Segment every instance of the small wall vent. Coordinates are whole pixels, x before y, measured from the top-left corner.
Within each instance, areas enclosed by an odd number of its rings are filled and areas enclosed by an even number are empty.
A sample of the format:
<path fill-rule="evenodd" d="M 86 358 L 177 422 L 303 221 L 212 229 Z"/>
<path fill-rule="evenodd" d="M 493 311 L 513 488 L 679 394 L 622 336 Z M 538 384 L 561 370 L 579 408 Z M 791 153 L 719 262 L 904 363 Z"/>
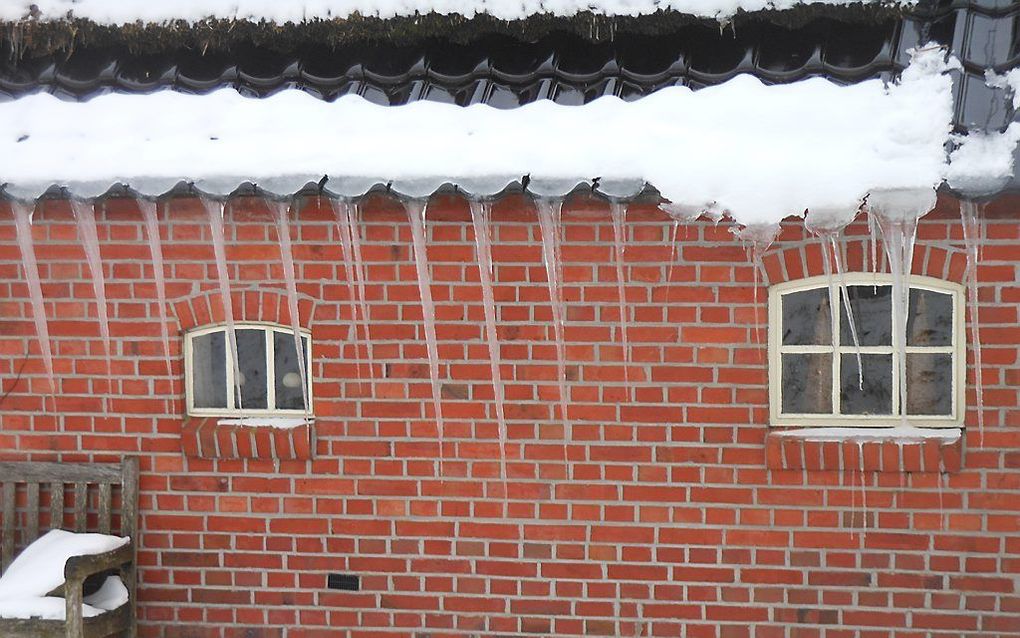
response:
<path fill-rule="evenodd" d="M 329 573 L 327 579 L 327 588 L 333 590 L 356 591 L 360 591 L 360 579 L 357 575 L 334 573 Z"/>

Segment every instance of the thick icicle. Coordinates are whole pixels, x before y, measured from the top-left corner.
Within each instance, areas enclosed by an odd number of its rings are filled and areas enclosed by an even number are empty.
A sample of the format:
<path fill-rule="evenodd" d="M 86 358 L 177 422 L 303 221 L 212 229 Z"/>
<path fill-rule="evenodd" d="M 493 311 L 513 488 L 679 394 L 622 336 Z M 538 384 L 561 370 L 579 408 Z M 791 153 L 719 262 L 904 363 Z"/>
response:
<path fill-rule="evenodd" d="M 344 199 L 333 201 L 333 209 L 344 258 L 344 267 L 354 334 L 357 350 L 357 331 L 360 326 L 371 375 L 372 361 L 368 330 L 367 305 L 365 298 L 365 275 L 363 263 L 361 259 L 361 244 L 354 204 Z M 356 368 L 359 379 L 361 378 L 360 361 Z"/>
<path fill-rule="evenodd" d="M 415 264 L 421 301 L 427 352 L 429 359 L 429 369 L 439 438 L 440 476 L 443 476 L 445 428 L 442 412 L 438 346 L 435 323 L 435 308 L 431 292 L 431 279 L 427 254 L 425 228 L 426 200 L 413 199 L 405 202 L 405 208 L 411 227 Z"/>
<path fill-rule="evenodd" d="M 982 352 L 980 334 L 978 284 L 978 276 L 977 269 L 979 260 L 980 230 L 980 213 L 982 205 L 971 201 L 961 200 L 960 207 L 963 235 L 967 256 L 967 287 L 972 349 L 974 360 L 974 376 L 980 444 L 983 445 L 984 411 L 982 368 Z"/>
<path fill-rule="evenodd" d="M 914 246 L 919 218 L 935 207 L 936 197 L 934 189 L 895 189 L 872 192 L 869 197 L 869 214 L 874 214 L 882 236 L 884 250 L 893 279 L 892 294 L 892 303 L 894 319 L 892 340 L 894 355 L 894 364 L 897 369 L 896 381 L 900 415 L 905 422 L 907 415 L 906 359 L 906 337 L 909 308 L 909 280 L 912 269 Z"/>
<path fill-rule="evenodd" d="M 94 209 L 92 202 L 71 198 L 70 203 L 76 220 L 79 237 L 83 244 L 87 261 L 92 277 L 92 283 L 97 305 L 97 311 L 107 359 L 107 370 L 109 371 L 112 350 L 105 285 L 105 276 L 103 270 Z"/>
<path fill-rule="evenodd" d="M 543 257 L 547 278 L 557 355 L 557 376 L 559 388 L 559 398 L 562 420 L 569 430 L 569 421 L 567 411 L 568 402 L 566 376 L 565 327 L 565 304 L 563 296 L 563 269 L 561 255 L 563 232 L 561 215 L 562 199 L 543 198 L 535 198 L 542 235 Z M 572 433 L 568 436 L 565 431 L 565 438 L 572 441 Z"/>
<path fill-rule="evenodd" d="M 170 354 L 170 341 L 169 337 L 165 279 L 163 254 L 161 246 L 157 213 L 157 206 L 154 201 L 146 199 L 138 199 L 137 204 L 145 224 L 153 270 L 158 302 L 158 309 L 160 320 L 160 327 L 167 373 L 172 383 L 173 378 Z"/>
<path fill-rule="evenodd" d="M 355 280 L 357 276 L 353 263 L 353 252 L 350 231 L 350 203 L 344 200 L 333 201 L 333 208 L 344 261 L 345 280 L 348 291 L 349 308 L 351 313 L 352 333 L 354 340 L 356 353 L 358 349 L 358 329 L 361 324 L 359 319 Z M 361 374 L 360 362 L 355 365 L 355 370 L 360 382 Z"/>
<path fill-rule="evenodd" d="M 628 336 L 629 314 L 626 299 L 624 275 L 625 243 L 625 234 L 626 204 L 616 200 L 610 202 L 610 208 L 614 234 L 614 244 L 615 266 L 617 284 L 620 321 L 621 340 L 623 351 L 622 363 L 624 367 L 624 377 L 627 384 L 626 394 L 630 398 L 629 375 L 629 343 Z"/>
<path fill-rule="evenodd" d="M 366 284 L 368 279 L 366 266 L 362 256 L 361 213 L 360 204 L 355 203 L 348 206 L 347 211 L 353 257 L 353 263 L 356 285 L 358 292 L 358 301 L 363 332 L 362 334 L 365 345 L 365 350 L 368 361 L 369 376 L 372 377 L 373 361 L 372 343 L 369 331 L 370 322 L 368 312 L 368 305 L 366 293 Z"/>
<path fill-rule="evenodd" d="M 500 370 L 501 359 L 496 324 L 496 314 L 493 289 L 493 268 L 491 248 L 491 202 L 483 200 L 470 199 L 469 204 L 471 212 L 482 293 L 491 372 L 499 434 L 500 475 L 504 490 L 504 499 L 508 498 L 505 448 L 507 441 L 507 428 L 504 407 L 504 390 Z"/>
<path fill-rule="evenodd" d="M 37 262 L 31 232 L 31 221 L 32 211 L 19 201 L 12 201 L 11 206 L 14 218 L 17 239 L 22 257 L 22 266 L 24 270 L 32 305 L 34 322 L 41 353 L 49 384 L 51 394 L 56 394 L 57 390 L 54 377 L 52 352 Z"/>
<path fill-rule="evenodd" d="M 291 206 L 284 201 L 266 199 L 266 202 L 273 214 L 278 236 L 282 266 L 287 290 L 288 306 L 294 343 L 296 348 L 302 393 L 302 404 L 306 414 L 310 411 L 308 386 L 307 381 L 308 376 L 300 329 L 300 321 L 296 285 L 296 275 L 290 233 L 289 213 Z"/>
<path fill-rule="evenodd" d="M 224 213 L 224 205 L 222 201 L 206 198 L 202 198 L 201 202 L 207 214 L 211 232 L 219 286 L 222 310 L 227 329 L 228 340 L 226 345 L 230 355 L 231 366 L 230 370 L 236 392 L 237 408 L 243 408 L 241 387 L 242 381 L 239 368 L 237 342 L 230 289 L 230 283 L 225 252 L 225 245 L 223 217 Z"/>

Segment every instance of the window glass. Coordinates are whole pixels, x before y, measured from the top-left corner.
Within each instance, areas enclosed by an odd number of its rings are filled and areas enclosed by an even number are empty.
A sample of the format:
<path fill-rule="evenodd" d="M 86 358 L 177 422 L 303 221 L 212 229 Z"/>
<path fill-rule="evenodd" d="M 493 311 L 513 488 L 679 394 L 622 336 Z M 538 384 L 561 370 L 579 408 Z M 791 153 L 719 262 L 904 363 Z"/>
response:
<path fill-rule="evenodd" d="M 197 408 L 227 408 L 226 375 L 226 357 L 224 332 L 214 332 L 194 337 L 192 343 L 192 385 L 193 405 Z"/>
<path fill-rule="evenodd" d="M 236 329 L 238 352 L 238 365 L 241 375 L 239 381 L 241 396 L 241 403 L 235 407 L 247 409 L 268 409 L 266 342 L 264 330 Z"/>
<path fill-rule="evenodd" d="M 841 414 L 862 415 L 892 414 L 892 356 L 887 354 L 861 354 L 861 363 L 863 370 L 863 383 L 858 371 L 857 354 L 841 354 L 840 377 L 840 410 Z"/>
<path fill-rule="evenodd" d="M 273 332 L 275 365 L 275 388 L 277 407 L 281 409 L 292 409 L 299 410 L 304 409 L 303 392 L 300 373 L 300 364 L 296 351 L 293 333 Z M 307 339 L 302 336 L 302 346 L 307 354 Z"/>
<path fill-rule="evenodd" d="M 947 353 L 908 353 L 906 359 L 907 395 L 907 413 L 915 415 L 949 415 L 952 411 L 952 355 Z"/>
<path fill-rule="evenodd" d="M 907 346 L 950 346 L 952 342 L 953 316 L 953 304 L 951 295 L 923 289 L 911 289 L 909 299 L 907 334 Z"/>
<path fill-rule="evenodd" d="M 782 296 L 782 316 L 783 324 L 782 345 L 825 345 L 831 343 L 832 337 L 828 290 L 824 288 L 816 288 L 810 290 L 800 291 L 787 294 Z"/>
<path fill-rule="evenodd" d="M 891 286 L 855 285 L 847 287 L 860 346 L 891 346 Z M 853 338 L 844 303 L 841 303 L 840 343 L 845 346 L 854 346 Z"/>
<path fill-rule="evenodd" d="M 832 353 L 802 353 L 790 354 L 782 354 L 782 411 L 791 414 L 827 414 L 832 412 Z"/>

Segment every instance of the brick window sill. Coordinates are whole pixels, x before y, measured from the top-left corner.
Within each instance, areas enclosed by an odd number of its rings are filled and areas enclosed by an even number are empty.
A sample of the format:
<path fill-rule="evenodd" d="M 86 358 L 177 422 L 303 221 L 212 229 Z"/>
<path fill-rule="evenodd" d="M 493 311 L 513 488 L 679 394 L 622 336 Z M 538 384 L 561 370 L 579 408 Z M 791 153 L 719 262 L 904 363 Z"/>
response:
<path fill-rule="evenodd" d="M 292 427 L 274 427 L 270 425 L 260 425 L 232 423 L 222 417 L 188 417 L 182 427 L 181 442 L 182 450 L 186 456 L 210 459 L 259 459 L 306 460 L 311 458 L 314 445 L 314 418 Z"/>
<path fill-rule="evenodd" d="M 961 429 L 879 428 L 772 428 L 766 438 L 766 466 L 772 470 L 856 471 L 887 473 L 949 473 L 961 471 L 963 455 L 963 438 Z"/>

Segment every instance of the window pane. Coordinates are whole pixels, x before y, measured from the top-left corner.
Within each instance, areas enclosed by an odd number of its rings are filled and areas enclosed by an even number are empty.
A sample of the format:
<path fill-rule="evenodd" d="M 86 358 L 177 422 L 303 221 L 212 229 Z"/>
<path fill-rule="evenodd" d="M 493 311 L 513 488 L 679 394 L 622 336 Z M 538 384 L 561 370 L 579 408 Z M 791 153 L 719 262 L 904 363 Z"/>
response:
<path fill-rule="evenodd" d="M 827 287 L 782 294 L 782 324 L 783 328 L 782 345 L 831 345 L 831 318 Z"/>
<path fill-rule="evenodd" d="M 192 387 L 193 404 L 195 408 L 227 408 L 225 336 L 223 332 L 214 332 L 194 337 L 191 342 L 192 348 Z"/>
<path fill-rule="evenodd" d="M 840 400 L 841 414 L 850 415 L 865 415 L 892 414 L 892 355 L 861 355 L 861 363 L 863 367 L 863 386 L 858 371 L 857 354 L 841 355 L 840 382 Z"/>
<path fill-rule="evenodd" d="M 240 374 L 241 403 L 238 407 L 245 409 L 268 409 L 267 391 L 266 354 L 265 332 L 262 330 L 236 329 L 238 352 L 238 363 Z"/>
<path fill-rule="evenodd" d="M 277 409 L 287 409 L 300 410 L 304 409 L 299 362 L 295 348 L 293 333 L 274 331 L 275 380 L 276 402 Z M 302 337 L 303 354 L 307 354 L 307 338 Z M 309 365 L 306 359 L 305 366 Z"/>
<path fill-rule="evenodd" d="M 887 285 L 876 286 L 870 285 L 848 286 L 848 294 L 857 330 L 860 346 L 887 346 L 891 344 L 891 287 Z M 841 335 L 840 340 L 842 345 L 853 346 L 853 340 L 845 308 L 841 299 Z M 856 375 L 856 359 L 854 371 Z"/>
<path fill-rule="evenodd" d="M 800 354 L 782 354 L 782 412 L 786 414 L 828 414 L 832 412 L 832 353 L 814 353 Z"/>
<path fill-rule="evenodd" d="M 910 289 L 907 335 L 907 346 L 949 346 L 952 342 L 953 312 L 952 295 L 921 289 Z"/>
<path fill-rule="evenodd" d="M 941 353 L 937 354 L 915 353 L 906 356 L 907 393 L 907 413 L 913 415 L 950 415 L 952 410 L 952 355 Z"/>

